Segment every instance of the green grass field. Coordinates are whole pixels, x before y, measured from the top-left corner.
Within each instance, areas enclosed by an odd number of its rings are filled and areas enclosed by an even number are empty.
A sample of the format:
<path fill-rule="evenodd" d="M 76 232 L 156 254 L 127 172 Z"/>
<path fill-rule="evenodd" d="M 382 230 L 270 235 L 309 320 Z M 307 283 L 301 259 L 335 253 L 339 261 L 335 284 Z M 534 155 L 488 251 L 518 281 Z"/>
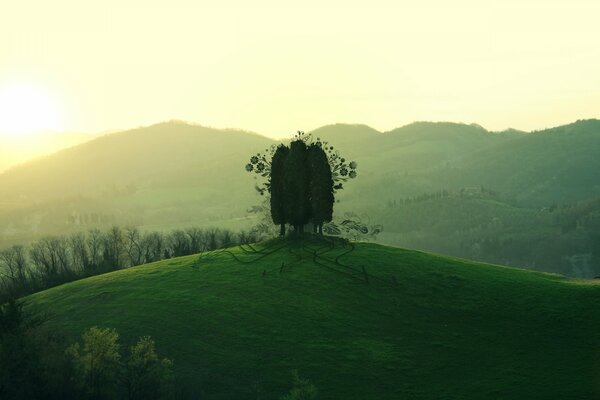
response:
<path fill-rule="evenodd" d="M 94 325 L 118 329 L 123 343 L 128 345 L 144 334 L 154 337 L 159 353 L 174 360 L 179 380 L 202 399 L 276 399 L 290 389 L 292 368 L 319 387 L 319 399 L 593 399 L 600 395 L 600 285 L 559 276 L 478 263 L 397 248 L 365 243 L 347 245 L 337 242 L 334 249 L 319 241 L 292 242 L 272 241 L 252 246 L 162 261 L 73 282 L 30 296 L 31 305 L 52 313 L 50 322 L 75 341 L 85 329 Z"/>

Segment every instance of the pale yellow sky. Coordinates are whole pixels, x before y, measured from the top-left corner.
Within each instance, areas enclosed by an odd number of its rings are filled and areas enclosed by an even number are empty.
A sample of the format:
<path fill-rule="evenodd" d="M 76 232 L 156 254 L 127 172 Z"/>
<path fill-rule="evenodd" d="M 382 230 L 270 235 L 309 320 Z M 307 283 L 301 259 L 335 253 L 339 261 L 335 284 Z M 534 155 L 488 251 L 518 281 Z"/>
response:
<path fill-rule="evenodd" d="M 170 119 L 181 119 L 217 127 L 238 127 L 277 137 L 335 122 L 364 123 L 383 131 L 418 120 L 476 122 L 493 131 L 511 127 L 528 130 L 554 126 L 583 118 L 599 117 L 600 91 L 600 45 L 600 1 L 529 1 L 333 1 L 144 1 L 18 0 L 0 4 L 0 105 L 11 113 L 0 111 L 0 129 L 47 129 L 94 132 L 149 124 Z M 1 98 L 17 91 L 21 103 L 34 103 L 32 112 Z"/>

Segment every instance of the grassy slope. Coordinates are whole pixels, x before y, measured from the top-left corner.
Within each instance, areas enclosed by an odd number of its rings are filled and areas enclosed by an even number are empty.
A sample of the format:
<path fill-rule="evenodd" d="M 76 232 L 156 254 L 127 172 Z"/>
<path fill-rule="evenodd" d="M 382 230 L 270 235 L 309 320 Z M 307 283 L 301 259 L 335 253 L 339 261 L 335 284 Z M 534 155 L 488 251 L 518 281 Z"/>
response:
<path fill-rule="evenodd" d="M 598 336 L 600 329 L 600 285 L 569 280 L 559 276 L 481 264 L 396 248 L 360 243 L 352 253 L 341 257 L 339 261 L 355 267 L 365 266 L 372 276 L 369 285 L 313 263 L 310 253 L 289 246 L 261 259 L 238 248 L 230 250 L 245 263 L 236 262 L 227 251 L 163 261 L 74 282 L 30 296 L 33 304 L 52 310 L 52 322 L 74 337 L 92 325 L 117 328 L 126 344 L 148 333 L 155 339 L 160 352 L 174 359 L 180 376 L 212 399 L 276 398 L 289 388 L 290 370 L 296 368 L 320 388 L 320 399 L 349 399 L 595 398 L 600 392 L 600 352 Z M 323 255 L 330 259 L 347 250 L 340 247 Z M 283 261 L 287 264 L 282 273 L 278 272 Z M 398 285 L 390 284 L 393 275 Z"/>

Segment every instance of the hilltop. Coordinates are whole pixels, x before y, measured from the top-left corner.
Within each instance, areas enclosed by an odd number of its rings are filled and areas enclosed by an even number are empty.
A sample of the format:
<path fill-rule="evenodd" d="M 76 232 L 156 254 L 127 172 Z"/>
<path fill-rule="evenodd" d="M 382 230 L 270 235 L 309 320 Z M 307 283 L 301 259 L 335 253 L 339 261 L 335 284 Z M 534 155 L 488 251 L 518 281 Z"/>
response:
<path fill-rule="evenodd" d="M 597 343 L 594 335 L 600 328 L 600 285 L 559 276 L 503 267 L 373 244 L 335 242 L 335 248 L 322 241 L 299 243 L 278 240 L 163 261 L 106 274 L 59 286 L 30 296 L 31 305 L 52 314 L 50 324 L 66 332 L 73 341 L 90 325 L 117 328 L 125 343 L 133 343 L 140 335 L 152 335 L 160 353 L 173 358 L 182 384 L 208 399 L 277 398 L 289 389 L 291 369 L 297 369 L 320 389 L 320 399 L 358 398 L 362 399 L 563 398 L 593 398 L 598 395 L 597 376 Z"/>

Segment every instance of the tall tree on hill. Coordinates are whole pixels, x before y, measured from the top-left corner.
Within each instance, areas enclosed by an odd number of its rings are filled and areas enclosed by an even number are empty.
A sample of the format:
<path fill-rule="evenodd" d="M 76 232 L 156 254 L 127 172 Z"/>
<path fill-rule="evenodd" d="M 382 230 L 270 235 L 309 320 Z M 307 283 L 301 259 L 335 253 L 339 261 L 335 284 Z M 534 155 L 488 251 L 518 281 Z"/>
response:
<path fill-rule="evenodd" d="M 319 232 L 323 233 L 324 223 L 332 221 L 335 193 L 344 188 L 343 183 L 357 176 L 357 165 L 355 161 L 347 162 L 332 145 L 318 137 L 313 141 L 312 135 L 298 131 L 288 148 L 283 144 L 273 145 L 262 153 L 257 153 L 251 156 L 249 162 L 245 166 L 246 171 L 267 179 L 254 186 L 260 195 L 269 194 L 270 215 L 265 214 L 265 220 L 272 220 L 276 225 L 280 225 L 280 236 L 285 235 L 285 223 L 291 224 L 296 232 L 303 232 L 305 224 L 312 221 Z M 255 227 L 259 230 L 264 230 L 268 223 L 261 222 Z"/>
<path fill-rule="evenodd" d="M 332 221 L 333 216 L 334 194 L 333 195 L 334 185 L 331 169 L 327 155 L 320 144 L 314 143 L 308 147 L 308 164 L 310 173 L 309 194 L 311 209 L 311 220 L 314 225 L 314 232 L 322 234 L 323 223 Z"/>
<path fill-rule="evenodd" d="M 285 178 L 285 165 L 290 149 L 283 144 L 278 146 L 273 155 L 271 163 L 270 183 L 269 187 L 270 197 L 271 216 L 274 224 L 280 225 L 280 236 L 284 236 L 285 234 L 286 215 L 286 205 L 285 200 L 286 200 L 284 180 Z"/>
<path fill-rule="evenodd" d="M 284 177 L 284 188 L 285 216 L 287 221 L 293 226 L 296 232 L 302 233 L 305 224 L 309 222 L 310 218 L 309 185 L 309 169 L 307 163 L 307 147 L 304 141 L 300 140 L 296 140 L 290 143 L 290 151 L 284 163 L 285 168 Z"/>

